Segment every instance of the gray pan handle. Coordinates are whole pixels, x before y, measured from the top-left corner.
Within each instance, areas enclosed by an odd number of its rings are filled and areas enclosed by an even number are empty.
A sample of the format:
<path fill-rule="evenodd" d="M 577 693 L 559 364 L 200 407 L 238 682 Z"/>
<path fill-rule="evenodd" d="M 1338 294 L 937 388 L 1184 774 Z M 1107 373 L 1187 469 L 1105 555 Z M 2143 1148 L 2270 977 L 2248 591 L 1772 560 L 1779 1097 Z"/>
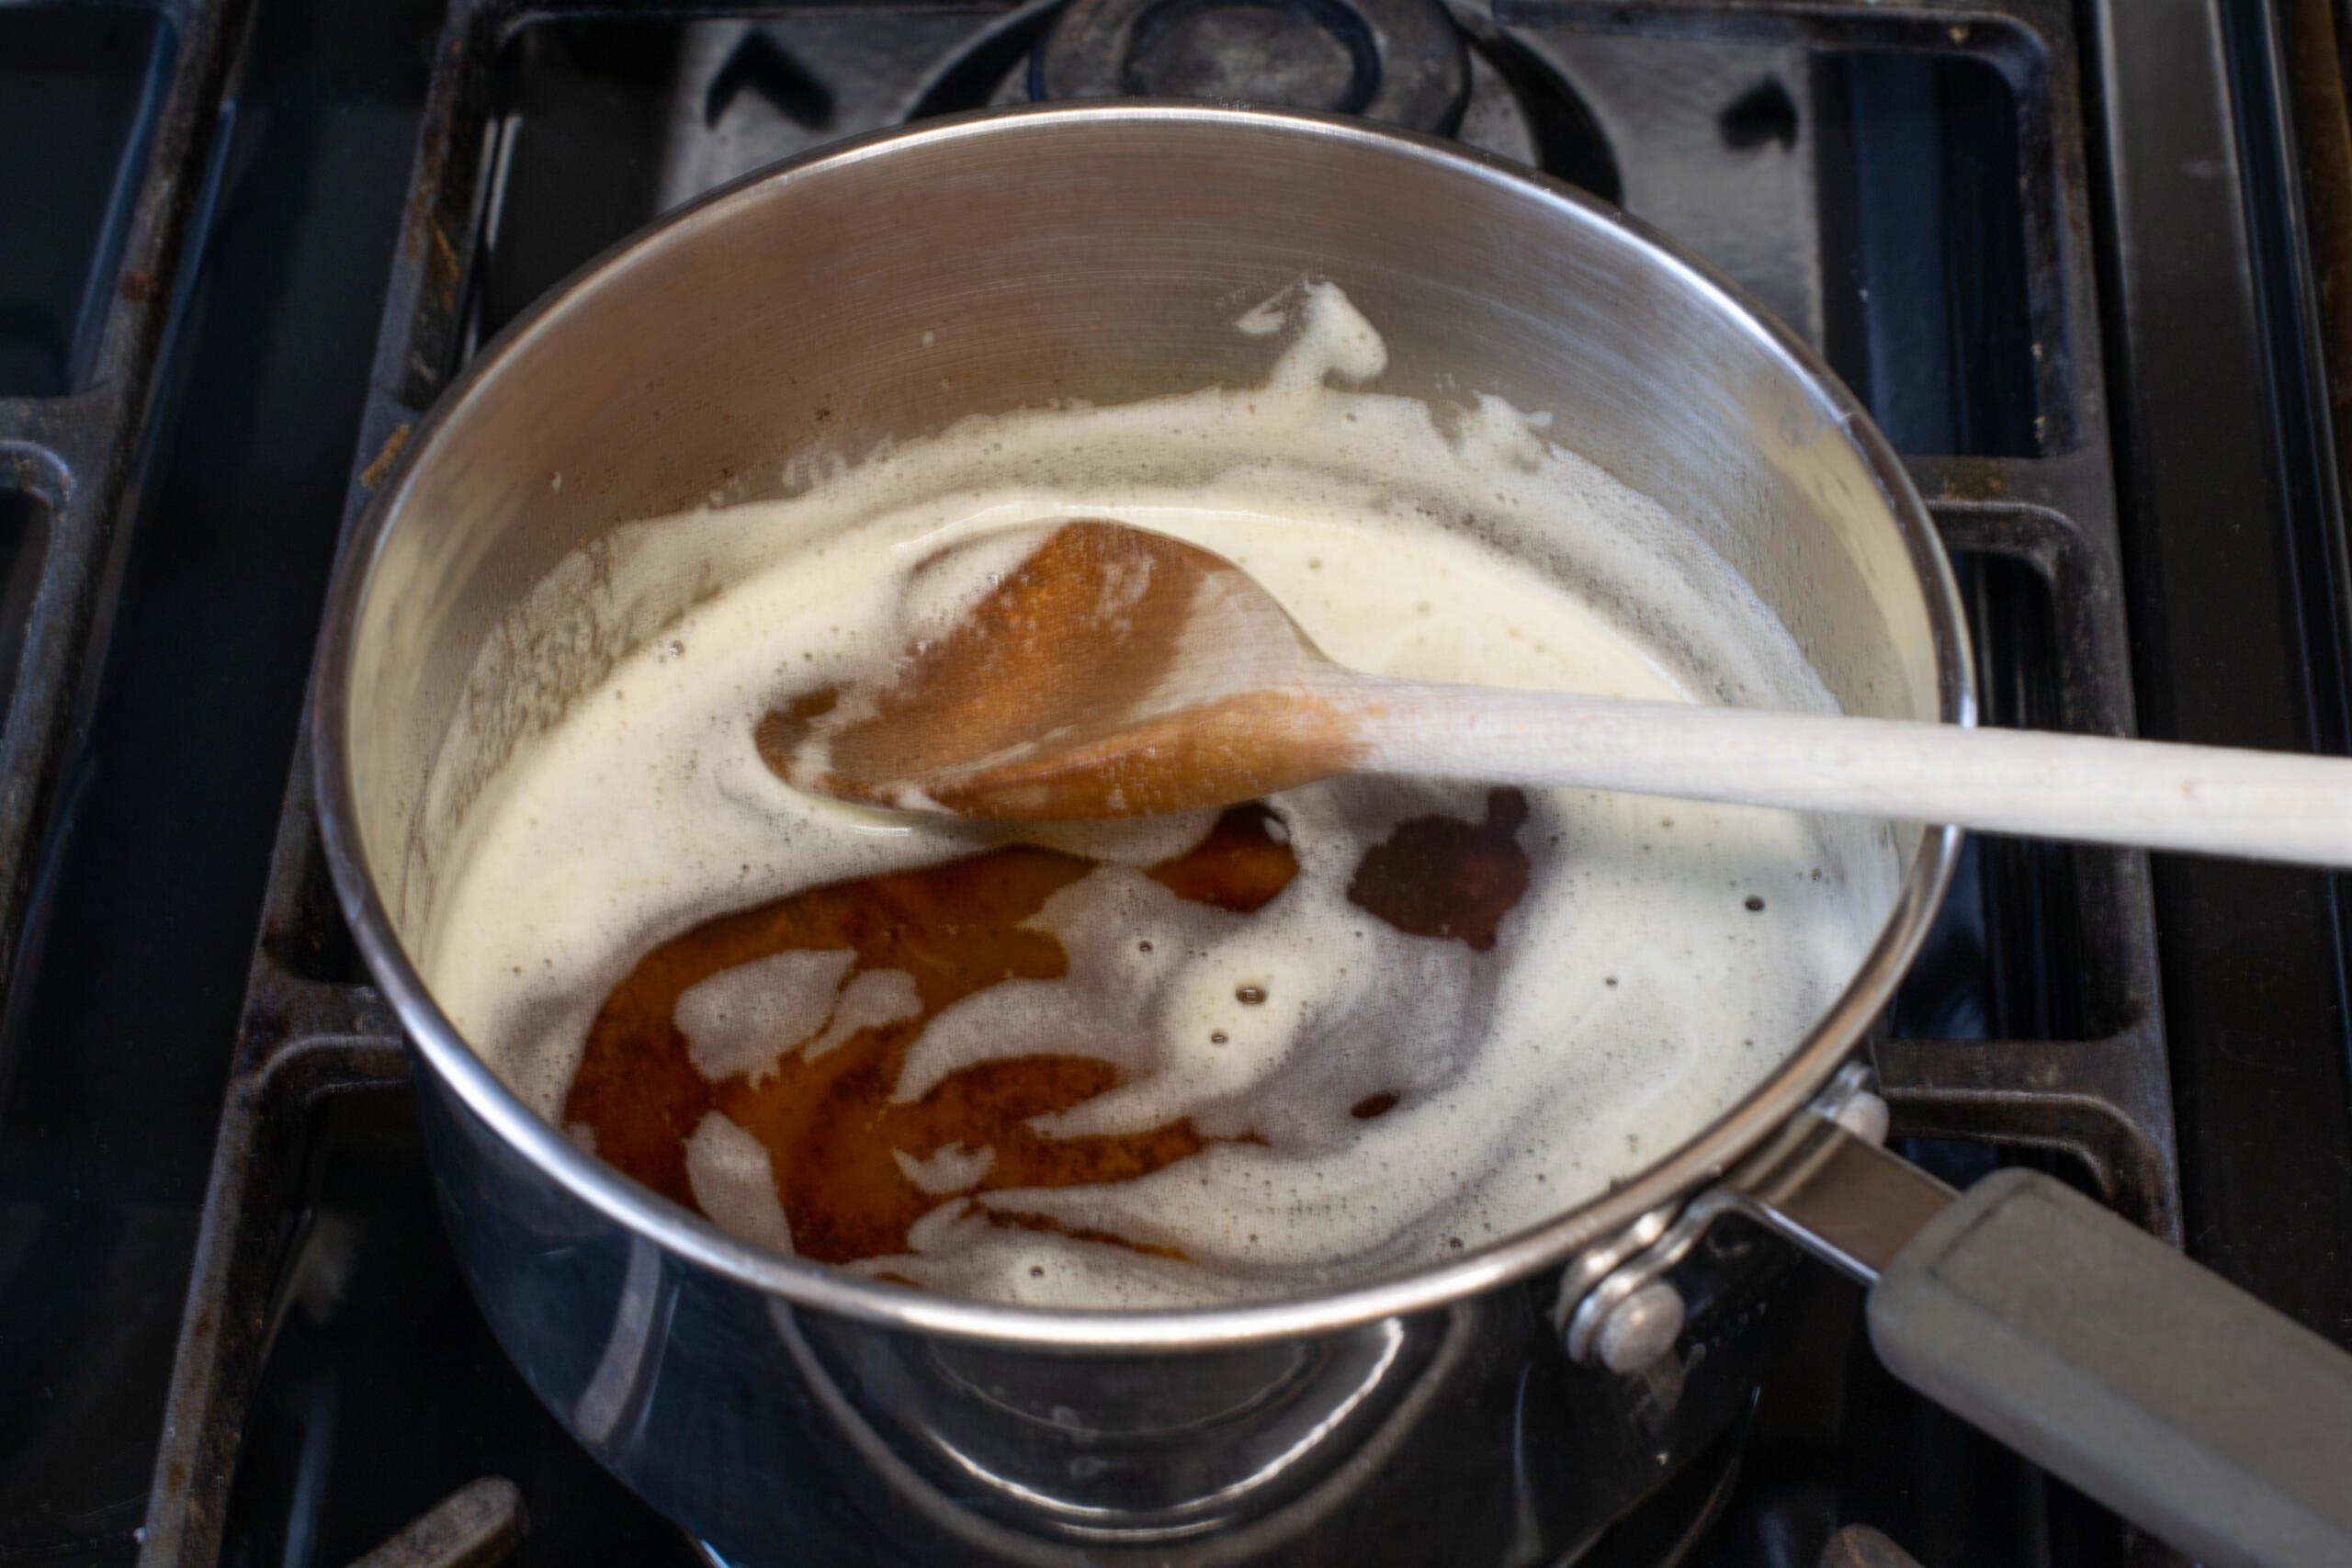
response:
<path fill-rule="evenodd" d="M 2160 1537 L 2213 1564 L 2352 1564 L 2352 1357 L 2051 1178 L 2011 1168 L 1979 1182 L 1931 1220 L 1893 1259 L 1868 1297 L 1868 1328 L 1880 1359 L 1900 1379 Z"/>
<path fill-rule="evenodd" d="M 2046 1175 L 2006 1169 L 1957 1195 L 1916 1168 L 1815 1114 L 1804 1113 L 1766 1155 L 1729 1178 L 1718 1201 L 1751 1214 L 1871 1286 L 1866 1318 L 1878 1356 L 1898 1378 L 2147 1529 L 2212 1565 L 2352 1565 L 2352 1357 Z"/>

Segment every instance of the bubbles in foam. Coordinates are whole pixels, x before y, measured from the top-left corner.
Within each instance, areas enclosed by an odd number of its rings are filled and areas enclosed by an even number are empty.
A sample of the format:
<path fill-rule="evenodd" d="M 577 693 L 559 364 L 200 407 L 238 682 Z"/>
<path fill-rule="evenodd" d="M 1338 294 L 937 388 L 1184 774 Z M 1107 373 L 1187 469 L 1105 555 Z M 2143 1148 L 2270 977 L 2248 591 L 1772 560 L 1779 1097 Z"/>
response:
<path fill-rule="evenodd" d="M 911 568 L 947 541 L 1046 518 L 1105 514 L 1182 536 L 1243 562 L 1342 663 L 1414 678 L 1826 708 L 1829 703 L 1793 647 L 1739 581 L 1655 506 L 1545 440 L 1544 423 L 1487 398 L 1441 422 L 1423 404 L 1346 389 L 1385 363 L 1377 335 L 1335 290 L 1311 288 L 1250 312 L 1296 335 L 1269 383 L 1126 406 L 984 419 L 821 475 L 794 498 L 636 525 L 567 592 L 651 596 L 659 583 L 721 584 L 613 668 L 602 689 L 626 700 L 581 701 L 514 757 L 451 828 L 424 956 L 436 996 L 489 1061 L 543 1115 L 559 1118 L 596 1008 L 646 950 L 712 916 L 823 883 L 952 860 L 1001 840 L 991 829 L 909 823 L 795 794 L 760 762 L 751 725 L 785 689 L 849 680 L 986 582 L 927 581 Z M 1278 802 L 1299 873 L 1279 898 L 1248 918 L 1183 900 L 1140 874 L 1204 834 L 1204 818 L 1072 826 L 1027 837 L 1111 863 L 1054 895 L 1035 921 L 1069 953 L 1066 980 L 994 985 L 940 1014 L 909 1053 L 894 1096 L 903 1102 L 959 1070 L 1025 1052 L 1069 1051 L 1115 1063 L 1117 1086 L 1035 1126 L 1058 1138 L 1115 1133 L 1187 1117 L 1217 1142 L 1141 1179 L 1093 1187 L 977 1191 L 993 1154 L 962 1145 L 905 1156 L 908 1179 L 939 1199 L 897 1257 L 858 1266 L 965 1294 L 1063 1304 L 1162 1304 L 1290 1292 L 1450 1258 L 1567 1208 L 1698 1130 L 1766 1072 L 1843 986 L 1892 893 L 1891 852 L 1786 815 L 1567 791 L 1532 794 L 1515 840 L 1530 856 L 1528 886 L 1485 951 L 1372 919 L 1348 895 L 1365 850 L 1409 818 L 1481 819 L 1482 783 L 1345 781 L 1290 793 Z M 919 1010 L 911 978 L 819 952 L 718 977 L 680 1001 L 678 1020 L 708 1072 L 754 1072 L 777 1051 L 821 1052 Z M 684 1149 L 695 1200 L 721 1224 L 767 1245 L 790 1245 L 766 1149 L 715 1111 L 695 1126 Z M 1185 1262 L 1084 1238 L 1092 1233 L 1182 1253 Z"/>

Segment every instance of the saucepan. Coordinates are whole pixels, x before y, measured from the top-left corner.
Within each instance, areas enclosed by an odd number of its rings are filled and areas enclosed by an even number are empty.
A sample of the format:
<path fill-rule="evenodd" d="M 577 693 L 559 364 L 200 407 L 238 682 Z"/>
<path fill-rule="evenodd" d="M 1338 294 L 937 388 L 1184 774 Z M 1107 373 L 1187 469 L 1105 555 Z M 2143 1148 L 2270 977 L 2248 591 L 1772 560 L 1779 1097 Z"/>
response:
<path fill-rule="evenodd" d="M 1879 1147 L 1866 1078 L 1870 1037 L 1951 874 L 1957 831 L 1897 823 L 1874 829 L 1885 870 L 1880 933 L 1841 996 L 1755 1090 L 1683 1146 L 1547 1224 L 1417 1271 L 1302 1298 L 1182 1312 L 1050 1312 L 946 1298 L 783 1257 L 737 1240 L 605 1168 L 511 1094 L 436 1007 L 415 960 L 465 808 L 507 755 L 711 583 L 691 580 L 618 601 L 577 564 L 619 525 L 780 491 L 808 462 L 941 431 L 962 417 L 1074 400 L 1107 404 L 1263 378 L 1272 349 L 1230 327 L 1238 310 L 1305 277 L 1338 281 L 1389 340 L 1381 389 L 1442 400 L 1487 391 L 1553 415 L 1552 434 L 1688 522 L 1780 617 L 1848 713 L 1971 724 L 1974 703 L 1952 573 L 1905 472 L 1847 389 L 1720 276 L 1620 212 L 1551 181 L 1445 144 L 1336 118 L 1200 106 L 1114 104 L 984 114 L 848 142 L 720 190 L 626 242 L 565 283 L 479 356 L 409 445 L 340 563 L 311 713 L 324 848 L 361 953 L 401 1019 L 447 1224 L 481 1310 L 541 1399 L 599 1460 L 727 1562 L 1556 1562 L 1574 1559 L 1739 1416 L 1754 1393 L 1755 1321 L 1801 1247 L 1869 1285 L 1869 1333 L 1894 1372 L 2161 1535 L 2214 1562 L 2352 1562 L 2352 1371 L 2334 1349 L 2048 1178 L 2009 1170 L 1958 1195 Z M 459 717 L 469 754 L 442 756 Z"/>

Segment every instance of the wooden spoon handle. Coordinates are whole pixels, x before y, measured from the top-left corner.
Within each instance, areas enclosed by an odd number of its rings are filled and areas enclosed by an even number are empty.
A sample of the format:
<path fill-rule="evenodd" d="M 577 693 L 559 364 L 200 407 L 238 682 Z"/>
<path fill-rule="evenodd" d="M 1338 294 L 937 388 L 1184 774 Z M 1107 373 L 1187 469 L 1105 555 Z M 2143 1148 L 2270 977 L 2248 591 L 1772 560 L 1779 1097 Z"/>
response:
<path fill-rule="evenodd" d="M 2352 868 L 2352 759 L 1715 706 L 1367 680 L 1346 690 L 1358 736 L 1369 750 L 1354 770 L 1601 788 L 1685 798 L 1965 826 L 1992 831 Z"/>

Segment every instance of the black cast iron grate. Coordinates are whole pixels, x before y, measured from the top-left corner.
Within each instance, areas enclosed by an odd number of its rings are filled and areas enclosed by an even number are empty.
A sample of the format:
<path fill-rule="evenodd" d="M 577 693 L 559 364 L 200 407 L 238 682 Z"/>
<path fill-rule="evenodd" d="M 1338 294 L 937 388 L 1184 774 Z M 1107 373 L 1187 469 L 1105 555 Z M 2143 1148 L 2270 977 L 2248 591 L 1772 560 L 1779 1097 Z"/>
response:
<path fill-rule="evenodd" d="M 2134 718 L 2118 561 L 2117 504 L 2101 374 L 2077 35 L 2060 0 L 1498 0 L 1493 17 L 1464 16 L 1475 35 L 1523 50 L 1630 38 L 1764 45 L 1805 54 L 1871 50 L 1968 64 L 1999 80 L 2018 204 L 2010 217 L 2023 292 L 2010 325 L 2023 356 L 2024 414 L 1969 436 L 1966 453 L 1910 457 L 1912 474 L 1974 586 L 1982 671 L 1996 718 L 2101 733 L 2128 734 Z M 2129 852 L 2006 845 L 1979 849 L 1974 874 L 1989 904 L 2027 912 L 2002 941 L 1984 1004 L 1952 1014 L 1899 1009 L 1877 1065 L 1901 1136 L 2058 1154 L 2135 1223 L 2177 1243 L 2181 1208 L 2146 860 Z M 398 1083 L 406 1069 L 396 1019 L 356 966 L 319 859 L 306 750 L 289 780 L 186 1314 L 140 1561 L 161 1566 L 214 1562 L 246 1417 L 299 1213 L 303 1132 L 321 1096 Z M 455 0 L 437 52 L 343 524 L 346 533 L 456 364 L 545 277 L 521 242 L 494 232 L 498 200 L 523 178 L 503 67 L 558 26 L 707 19 L 715 8 L 669 0 Z M 51 405 L 0 402 L 0 449 L 57 495 L 59 537 L 80 528 L 85 576 L 115 498 L 161 321 L 152 299 L 124 297 L 107 323 L 118 378 Z M 910 25 L 961 27 L 978 41 L 888 116 L 990 101 L 1053 6 L 908 8 Z M 729 59 L 704 107 L 753 92 L 817 143 L 844 132 L 850 107 L 836 86 L 752 45 Z M 233 0 L 195 6 L 156 168 L 191 163 Z M 164 290 L 186 188 L 164 184 L 126 256 Z M 1766 81 L 1737 104 L 1722 134 L 1763 142 L 1797 134 L 1784 85 Z M 11 710 L 1 832 L 15 832 L 20 722 Z M 1792 309 L 1837 354 L 1840 330 L 1825 293 Z M 1559 155 L 1596 185 L 1618 171 L 1574 134 Z M 1900 401 L 1851 363 L 1846 368 L 1902 442 Z M 44 650 L 39 680 L 69 682 L 71 661 Z M 783 6 L 761 16 L 841 14 L 838 7 Z M 2160 1548 L 2129 1540 L 2134 1561 L 2165 1561 Z"/>
<path fill-rule="evenodd" d="M 0 995 L 7 990 L 35 876 L 35 861 L 70 730 L 116 532 L 126 504 L 189 233 L 203 208 L 217 117 L 246 7 L 245 0 L 164 0 L 154 6 L 155 51 L 169 54 L 159 97 L 128 127 L 128 150 L 144 147 L 143 166 L 101 222 L 89 291 L 74 322 L 59 324 L 51 354 L 57 371 L 0 390 Z M 11 243 L 38 243 L 36 215 L 20 213 Z M 28 9 L 8 20 L 18 25 L 42 19 Z"/>

